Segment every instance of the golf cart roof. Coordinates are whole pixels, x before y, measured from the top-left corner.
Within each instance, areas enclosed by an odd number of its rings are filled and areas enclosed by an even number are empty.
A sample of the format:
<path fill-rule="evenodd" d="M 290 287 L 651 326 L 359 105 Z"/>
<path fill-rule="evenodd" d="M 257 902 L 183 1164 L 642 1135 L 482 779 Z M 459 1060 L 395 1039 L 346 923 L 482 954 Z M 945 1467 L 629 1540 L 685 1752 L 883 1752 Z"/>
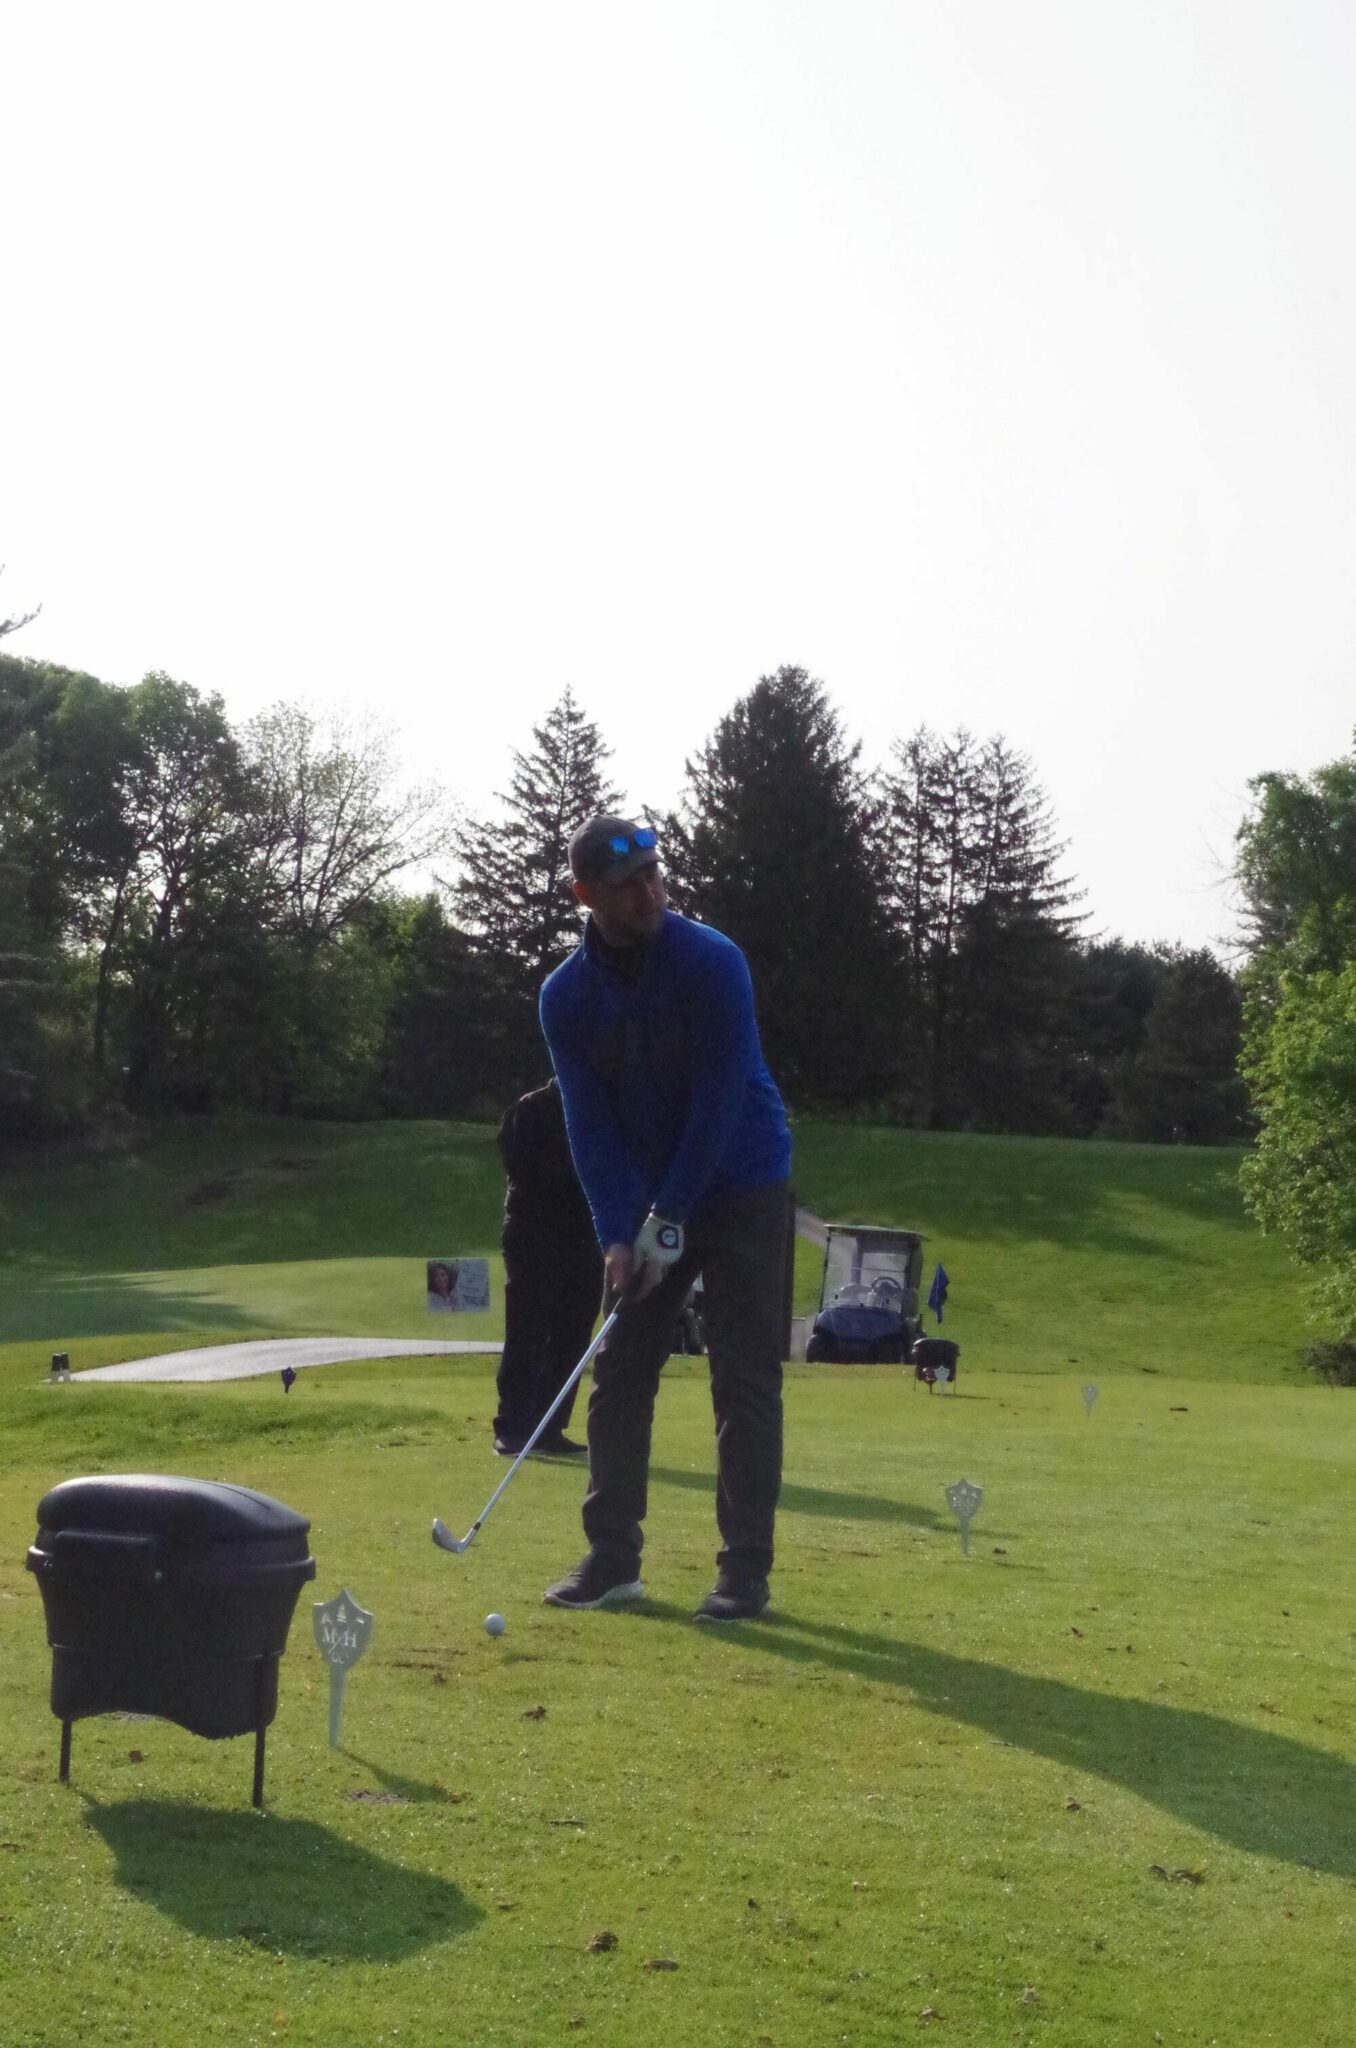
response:
<path fill-rule="evenodd" d="M 924 1234 L 903 1229 L 856 1223 L 830 1223 L 825 1226 L 827 1235 L 849 1235 L 859 1240 L 865 1249 L 887 1249 L 894 1245 L 906 1243 L 912 1244 L 925 1242 Z"/>

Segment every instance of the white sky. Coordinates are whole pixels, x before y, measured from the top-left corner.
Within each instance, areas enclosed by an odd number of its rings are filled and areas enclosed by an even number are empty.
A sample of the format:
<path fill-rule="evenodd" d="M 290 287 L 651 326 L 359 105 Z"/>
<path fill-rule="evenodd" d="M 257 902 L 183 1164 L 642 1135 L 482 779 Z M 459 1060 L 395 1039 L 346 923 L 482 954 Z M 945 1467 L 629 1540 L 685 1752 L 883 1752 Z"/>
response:
<path fill-rule="evenodd" d="M 918 722 L 1002 732 L 1034 757 L 1098 930 L 1202 943 L 1231 929 L 1223 876 L 1250 774 L 1345 753 L 1356 716 L 1356 313 L 1352 261 L 1356 160 L 1356 9 L 1346 0 L 542 0 L 470 4 L 10 4 L 0 18 L 0 610 L 44 609 L 7 648 L 131 682 L 153 667 L 222 694 L 239 717 L 280 695 L 375 704 L 472 808 L 507 780 L 508 757 L 568 681 L 614 742 L 616 773 L 635 803 L 671 801 L 688 754 L 759 674 L 796 661 L 822 678 L 871 759 Z"/>

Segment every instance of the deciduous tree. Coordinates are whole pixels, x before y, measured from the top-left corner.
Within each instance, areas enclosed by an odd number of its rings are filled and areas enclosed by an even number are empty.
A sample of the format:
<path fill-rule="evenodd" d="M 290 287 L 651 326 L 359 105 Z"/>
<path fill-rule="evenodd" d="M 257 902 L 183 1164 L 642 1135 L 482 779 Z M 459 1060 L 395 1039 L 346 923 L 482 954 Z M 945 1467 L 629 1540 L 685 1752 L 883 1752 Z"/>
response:
<path fill-rule="evenodd" d="M 1239 832 L 1237 875 L 1243 897 L 1249 962 L 1244 974 L 1244 1072 L 1261 1126 L 1256 1148 L 1244 1171 L 1245 1196 L 1264 1228 L 1283 1234 L 1300 1260 L 1315 1269 L 1314 1313 L 1335 1315 L 1345 1338 L 1356 1337 L 1356 754 L 1321 766 L 1309 777 L 1266 773 L 1253 782 L 1254 809 Z"/>

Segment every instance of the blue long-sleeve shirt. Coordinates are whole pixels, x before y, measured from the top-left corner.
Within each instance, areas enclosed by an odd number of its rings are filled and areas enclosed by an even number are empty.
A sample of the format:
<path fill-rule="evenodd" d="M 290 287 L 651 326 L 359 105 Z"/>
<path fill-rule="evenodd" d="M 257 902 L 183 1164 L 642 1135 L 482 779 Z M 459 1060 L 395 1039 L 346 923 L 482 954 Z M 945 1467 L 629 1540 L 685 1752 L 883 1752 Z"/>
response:
<path fill-rule="evenodd" d="M 637 974 L 624 976 L 608 959 L 590 919 L 579 947 L 543 984 L 540 1017 L 563 1096 L 571 1149 L 602 1246 L 631 1242 L 648 1210 L 681 1223 L 710 1195 L 785 1180 L 790 1172 L 790 1133 L 783 1104 L 761 1054 L 748 967 L 739 948 L 720 933 L 669 911 L 656 937 L 645 945 Z"/>

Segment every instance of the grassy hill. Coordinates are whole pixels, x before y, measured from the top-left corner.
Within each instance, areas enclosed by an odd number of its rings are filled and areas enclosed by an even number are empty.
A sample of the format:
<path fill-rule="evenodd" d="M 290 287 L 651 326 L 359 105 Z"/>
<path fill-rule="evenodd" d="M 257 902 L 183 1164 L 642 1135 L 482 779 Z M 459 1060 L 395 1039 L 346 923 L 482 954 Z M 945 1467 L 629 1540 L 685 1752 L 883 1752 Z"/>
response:
<path fill-rule="evenodd" d="M 939 1257 L 953 1280 L 945 1323 L 971 1361 L 1024 1372 L 1079 1372 L 1083 1377 L 1138 1370 L 1235 1381 L 1268 1381 L 1290 1374 L 1306 1334 L 1303 1281 L 1282 1245 L 1264 1238 L 1244 1213 L 1237 1179 L 1242 1150 L 927 1133 L 809 1123 L 797 1129 L 796 1176 L 809 1207 L 830 1220 L 871 1220 L 925 1231 L 927 1272 Z"/>
<path fill-rule="evenodd" d="M 495 1251 L 503 1182 L 489 1127 L 427 1123 L 341 1126 L 262 1121 L 173 1125 L 120 1154 L 33 1162 L 0 1174 L 0 1369 L 26 1377 L 50 1348 L 69 1348 L 77 1367 L 192 1342 L 281 1334 L 428 1335 L 432 1326 L 422 1299 L 425 1257 Z M 1282 1248 L 1263 1239 L 1244 1215 L 1237 1189 L 1238 1152 L 896 1131 L 802 1120 L 796 1132 L 796 1185 L 803 1204 L 826 1218 L 899 1224 L 926 1232 L 928 1265 L 940 1257 L 953 1280 L 946 1327 L 962 1344 L 966 1363 L 1010 1370 L 1095 1375 L 1139 1370 L 1236 1381 L 1272 1381 L 1289 1373 L 1304 1333 L 1302 1285 Z M 818 1296 L 819 1256 L 802 1244 L 797 1263 L 797 1307 L 807 1310 Z M 476 1336 L 497 1328 L 496 1315 L 458 1320 L 457 1335 Z"/>

